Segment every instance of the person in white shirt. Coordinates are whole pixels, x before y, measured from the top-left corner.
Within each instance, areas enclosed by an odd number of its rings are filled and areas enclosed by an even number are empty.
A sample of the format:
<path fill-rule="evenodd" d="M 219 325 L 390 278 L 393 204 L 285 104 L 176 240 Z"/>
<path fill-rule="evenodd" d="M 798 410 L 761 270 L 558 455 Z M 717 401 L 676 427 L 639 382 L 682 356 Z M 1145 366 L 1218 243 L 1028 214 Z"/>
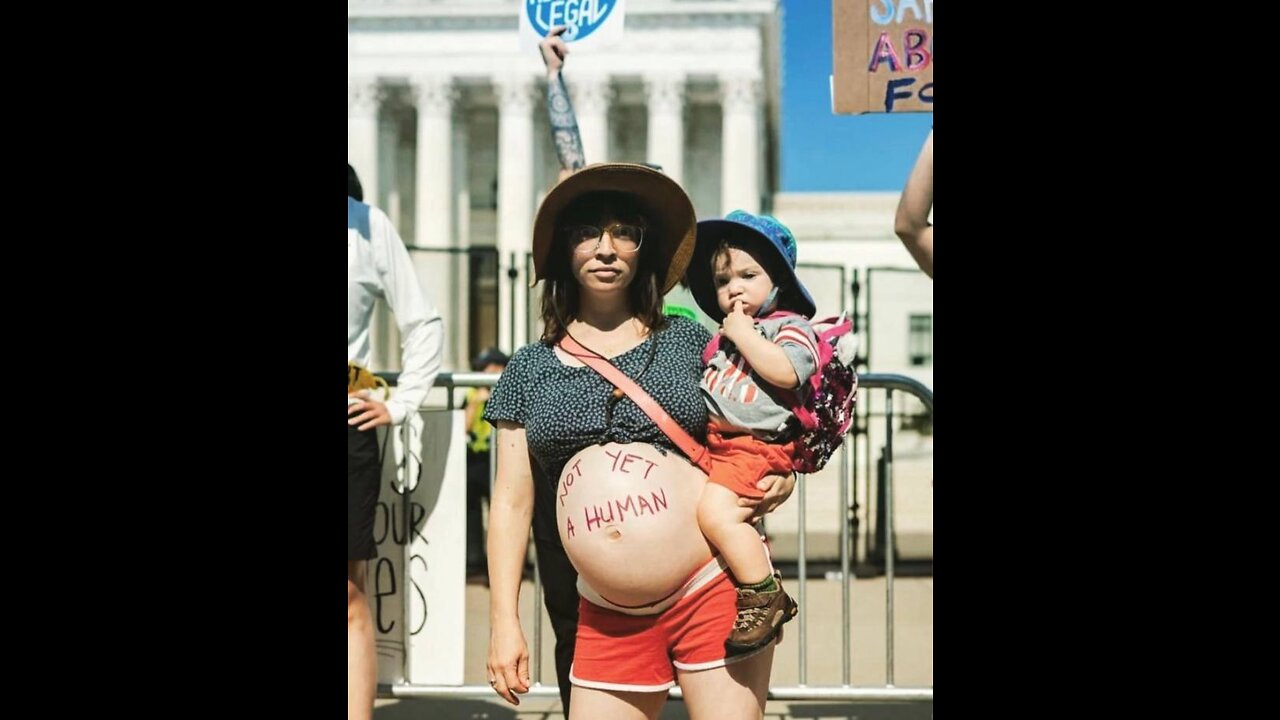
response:
<path fill-rule="evenodd" d="M 409 254 L 388 217 L 383 212 L 348 195 L 348 697 L 348 719 L 371 719 L 377 679 L 373 621 L 365 592 L 366 562 L 377 555 L 373 534 L 374 512 L 378 497 L 381 460 L 375 427 L 399 424 L 420 407 L 440 368 L 443 342 L 442 319 L 421 291 Z M 369 327 L 375 299 L 383 299 L 394 313 L 402 338 L 402 369 L 395 394 L 384 402 L 366 390 L 352 391 L 351 363 L 367 368 L 370 354 Z M 354 173 L 349 164 L 349 191 Z"/>

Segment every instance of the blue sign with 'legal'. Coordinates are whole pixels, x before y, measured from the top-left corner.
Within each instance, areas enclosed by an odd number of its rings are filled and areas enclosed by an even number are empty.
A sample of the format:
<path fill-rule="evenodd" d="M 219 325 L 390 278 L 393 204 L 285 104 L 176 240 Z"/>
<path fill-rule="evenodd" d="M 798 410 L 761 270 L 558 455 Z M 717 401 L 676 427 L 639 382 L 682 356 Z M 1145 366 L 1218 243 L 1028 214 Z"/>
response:
<path fill-rule="evenodd" d="M 611 0 L 525 0 L 526 12 L 531 24 L 541 36 L 546 36 L 552 27 L 560 25 L 568 26 L 561 37 L 569 42 L 585 38 L 604 24 L 616 3 Z"/>

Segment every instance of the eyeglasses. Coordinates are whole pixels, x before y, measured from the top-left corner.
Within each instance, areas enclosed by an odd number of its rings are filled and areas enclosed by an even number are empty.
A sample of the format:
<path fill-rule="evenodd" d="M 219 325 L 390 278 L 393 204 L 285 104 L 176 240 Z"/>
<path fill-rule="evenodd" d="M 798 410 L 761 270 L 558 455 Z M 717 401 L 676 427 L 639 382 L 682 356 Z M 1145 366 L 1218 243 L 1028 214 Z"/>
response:
<path fill-rule="evenodd" d="M 609 234 L 614 250 L 621 254 L 630 254 L 638 251 L 643 241 L 643 228 L 633 225 L 620 223 L 604 228 L 588 225 L 578 225 L 568 228 L 566 232 L 570 248 L 576 253 L 585 255 L 594 254 L 599 248 L 605 232 Z"/>

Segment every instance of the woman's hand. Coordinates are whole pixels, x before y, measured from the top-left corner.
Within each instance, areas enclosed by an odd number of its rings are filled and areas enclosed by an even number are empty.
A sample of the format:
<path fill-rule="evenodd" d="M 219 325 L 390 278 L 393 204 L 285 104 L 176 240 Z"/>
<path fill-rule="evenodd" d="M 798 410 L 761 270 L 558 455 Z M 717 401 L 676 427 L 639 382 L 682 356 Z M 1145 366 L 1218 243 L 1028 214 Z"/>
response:
<path fill-rule="evenodd" d="M 349 394 L 348 421 L 349 425 L 356 426 L 358 430 L 364 431 L 381 426 L 392 424 L 391 416 L 384 403 L 371 399 L 369 390 L 364 390 L 354 394 Z"/>
<path fill-rule="evenodd" d="M 489 681 L 495 692 L 512 705 L 520 705 L 516 693 L 527 693 L 530 687 L 528 649 L 519 621 L 515 620 L 497 623 L 491 629 L 487 667 Z"/>

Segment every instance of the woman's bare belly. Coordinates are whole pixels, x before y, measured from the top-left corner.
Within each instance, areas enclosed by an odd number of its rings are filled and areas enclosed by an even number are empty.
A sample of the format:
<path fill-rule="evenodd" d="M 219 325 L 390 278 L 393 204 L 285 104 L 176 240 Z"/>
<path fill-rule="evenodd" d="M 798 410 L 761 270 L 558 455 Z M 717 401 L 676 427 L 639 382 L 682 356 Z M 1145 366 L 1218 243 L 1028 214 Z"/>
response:
<path fill-rule="evenodd" d="M 557 525 L 568 556 L 584 581 L 604 598 L 622 606 L 642 606 L 658 601 L 679 589 L 690 576 L 711 558 L 711 549 L 699 529 L 696 518 L 697 503 L 707 476 L 677 453 L 663 454 L 651 444 L 611 444 L 587 447 L 568 461 L 558 481 L 556 495 Z"/>

